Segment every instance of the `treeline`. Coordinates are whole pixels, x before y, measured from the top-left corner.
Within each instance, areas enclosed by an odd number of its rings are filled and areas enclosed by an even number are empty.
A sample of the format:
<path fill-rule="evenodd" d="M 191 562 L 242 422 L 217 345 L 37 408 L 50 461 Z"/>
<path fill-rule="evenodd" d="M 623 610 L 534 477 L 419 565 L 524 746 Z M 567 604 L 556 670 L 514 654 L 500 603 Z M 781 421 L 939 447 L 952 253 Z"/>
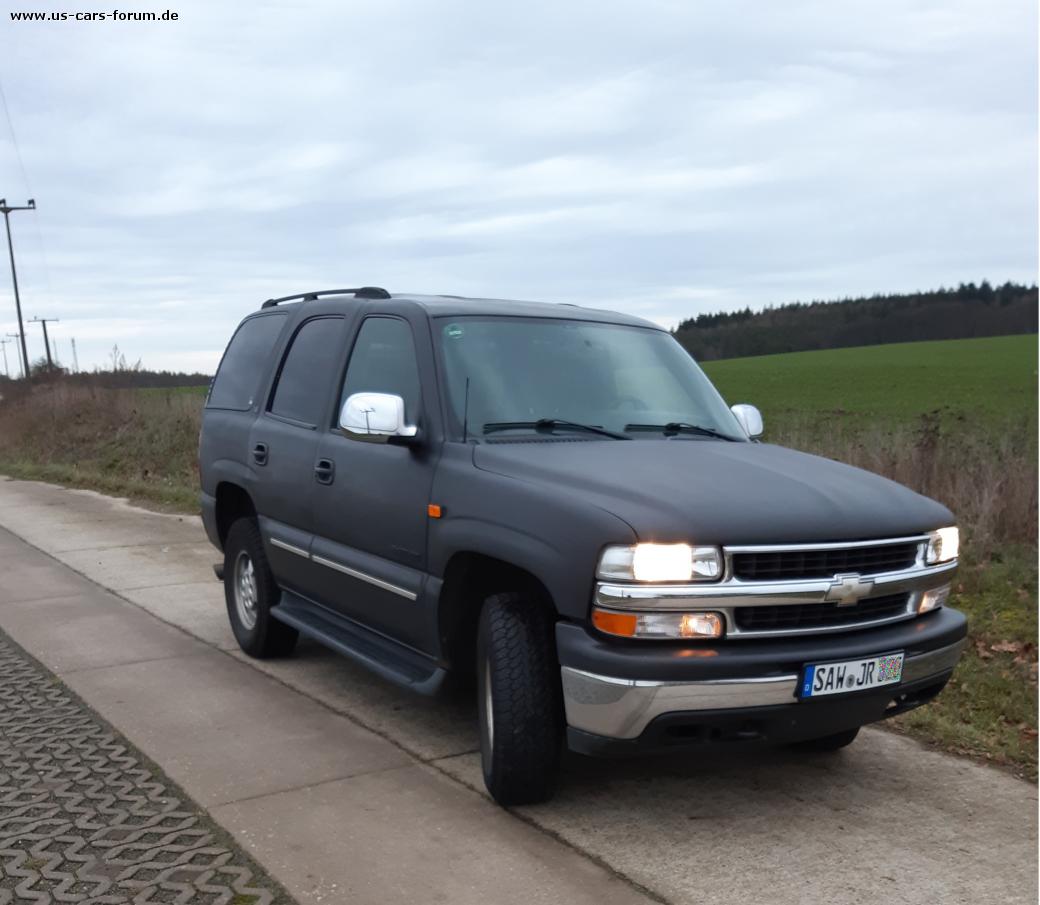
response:
<path fill-rule="evenodd" d="M 144 370 L 135 370 L 96 371 L 68 375 L 64 378 L 80 385 L 118 388 L 162 388 L 206 386 L 211 382 L 213 376 L 200 373 L 191 373 Z"/>
<path fill-rule="evenodd" d="M 208 375 L 196 372 L 192 373 L 148 370 L 142 367 L 141 359 L 131 363 L 116 344 L 109 354 L 109 364 L 105 367 L 95 366 L 92 371 L 72 371 L 43 357 L 29 364 L 33 383 L 38 385 L 61 381 L 72 385 L 114 388 L 166 388 L 208 386 L 212 378 Z M 9 391 L 14 391 L 13 381 L 0 374 L 0 388 L 4 387 L 6 381 Z"/>
<path fill-rule="evenodd" d="M 749 309 L 698 316 L 681 322 L 673 332 L 677 339 L 699 360 L 707 360 L 888 343 L 1033 333 L 1038 331 L 1038 287 L 1008 282 L 995 288 L 985 281 L 919 293 L 880 295 L 831 301 L 795 302 L 754 312 Z"/>
<path fill-rule="evenodd" d="M 190 373 L 136 369 L 95 370 L 91 372 L 72 373 L 56 366 L 48 367 L 44 365 L 32 365 L 33 385 L 47 384 L 60 381 L 69 385 L 114 388 L 166 388 L 207 386 L 213 377 L 200 373 Z M 6 386 L 13 390 L 24 382 L 9 379 L 0 373 L 0 390 Z"/>

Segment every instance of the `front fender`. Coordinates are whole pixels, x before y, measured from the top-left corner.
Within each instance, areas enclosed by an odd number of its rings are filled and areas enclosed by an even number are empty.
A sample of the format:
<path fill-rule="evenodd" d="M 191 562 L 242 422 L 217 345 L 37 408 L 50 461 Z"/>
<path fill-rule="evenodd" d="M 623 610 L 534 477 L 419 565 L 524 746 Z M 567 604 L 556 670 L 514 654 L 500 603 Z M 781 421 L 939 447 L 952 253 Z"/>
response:
<path fill-rule="evenodd" d="M 558 612 L 569 619 L 587 619 L 595 580 L 596 563 L 605 544 L 636 542 L 632 528 L 620 518 L 592 504 L 579 495 L 569 493 L 566 487 L 550 487 L 474 468 L 469 450 L 460 444 L 442 457 L 434 484 L 432 501 L 442 506 L 443 518 L 430 520 L 428 543 L 429 573 L 442 579 L 451 556 L 463 552 L 480 553 L 509 563 L 537 577 L 550 594 Z"/>

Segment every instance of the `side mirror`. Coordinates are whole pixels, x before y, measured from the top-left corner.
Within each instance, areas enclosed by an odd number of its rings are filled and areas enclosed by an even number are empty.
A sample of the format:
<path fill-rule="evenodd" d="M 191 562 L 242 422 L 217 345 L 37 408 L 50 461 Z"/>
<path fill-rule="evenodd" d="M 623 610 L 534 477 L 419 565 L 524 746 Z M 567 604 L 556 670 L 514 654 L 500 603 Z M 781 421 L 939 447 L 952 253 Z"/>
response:
<path fill-rule="evenodd" d="M 365 392 L 353 394 L 345 401 L 340 414 L 339 425 L 345 436 L 352 439 L 371 442 L 388 443 L 410 441 L 418 435 L 418 427 L 405 424 L 404 400 L 395 394 Z"/>
<path fill-rule="evenodd" d="M 762 436 L 764 429 L 762 415 L 755 405 L 745 404 L 736 404 L 731 406 L 731 410 L 749 438 L 753 440 Z"/>

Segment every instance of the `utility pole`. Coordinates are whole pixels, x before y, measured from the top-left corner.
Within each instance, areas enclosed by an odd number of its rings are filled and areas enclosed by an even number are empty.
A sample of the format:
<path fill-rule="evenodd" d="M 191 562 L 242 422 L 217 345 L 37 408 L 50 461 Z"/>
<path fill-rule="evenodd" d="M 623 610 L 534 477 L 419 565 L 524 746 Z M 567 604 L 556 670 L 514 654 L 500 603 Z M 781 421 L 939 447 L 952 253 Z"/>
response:
<path fill-rule="evenodd" d="M 22 338 L 22 334 L 18 333 L 8 333 L 6 335 L 16 341 Z M 19 355 L 19 361 L 22 366 L 21 371 L 23 379 L 25 376 L 24 363 L 24 359 Z"/>
<path fill-rule="evenodd" d="M 26 206 L 9 206 L 4 198 L 0 198 L 0 210 L 4 214 L 14 290 L 22 357 L 23 376 L 28 379 L 30 371 L 20 301 L 9 220 L 9 216 L 11 212 L 22 210 L 35 210 L 36 206 L 34 199 L 28 199 Z"/>
<path fill-rule="evenodd" d="M 71 339 L 72 350 L 74 369 L 74 373 L 79 373 L 78 358 L 75 338 Z"/>
<path fill-rule="evenodd" d="M 10 374 L 6 350 L 6 345 L 11 343 L 11 339 L 0 339 L 0 349 L 2 349 L 3 354 L 4 368 L 6 377 L 10 379 Z"/>
<path fill-rule="evenodd" d="M 44 318 L 34 317 L 32 320 L 33 323 L 39 323 L 42 325 L 45 344 L 46 355 L 48 370 L 53 369 L 53 363 L 47 328 L 47 324 L 59 322 L 59 319 L 53 318 Z"/>

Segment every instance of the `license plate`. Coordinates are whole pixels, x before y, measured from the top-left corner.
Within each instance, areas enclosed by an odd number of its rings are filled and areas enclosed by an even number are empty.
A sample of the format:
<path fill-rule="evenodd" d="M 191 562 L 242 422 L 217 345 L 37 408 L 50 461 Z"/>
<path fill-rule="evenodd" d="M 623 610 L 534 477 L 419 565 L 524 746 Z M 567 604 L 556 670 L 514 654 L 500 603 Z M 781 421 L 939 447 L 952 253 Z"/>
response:
<path fill-rule="evenodd" d="M 901 681 L 904 657 L 904 653 L 900 652 L 861 659 L 810 665 L 805 666 L 800 696 L 804 698 L 859 691 L 895 684 Z"/>

